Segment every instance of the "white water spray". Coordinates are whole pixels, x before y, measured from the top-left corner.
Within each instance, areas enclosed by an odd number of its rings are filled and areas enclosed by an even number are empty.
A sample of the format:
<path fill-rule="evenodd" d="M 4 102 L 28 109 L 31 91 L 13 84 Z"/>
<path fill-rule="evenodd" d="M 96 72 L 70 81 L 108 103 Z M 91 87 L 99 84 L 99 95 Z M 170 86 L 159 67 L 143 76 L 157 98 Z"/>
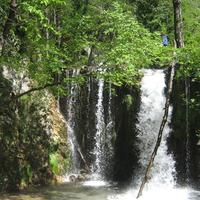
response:
<path fill-rule="evenodd" d="M 73 106 L 76 104 L 77 92 L 77 84 L 73 83 L 72 83 L 69 89 L 70 93 L 69 92 L 68 109 L 68 118 L 67 122 L 68 136 L 69 141 L 71 145 L 72 157 L 72 172 L 77 174 L 80 168 L 80 162 L 79 162 L 77 149 L 78 145 L 74 131 L 75 125 L 75 111 Z M 79 72 L 78 72 L 74 70 L 72 76 L 72 77 L 76 76 Z"/>
<path fill-rule="evenodd" d="M 165 100 L 166 100 L 164 90 L 166 86 L 165 81 L 165 75 L 163 70 L 144 70 L 144 76 L 141 83 L 141 102 L 140 111 L 138 115 L 138 121 L 137 128 L 139 131 L 138 139 L 139 159 L 139 168 L 137 171 L 137 175 L 134 179 L 133 184 L 129 190 L 123 194 L 117 195 L 112 196 L 107 199 L 112 200 L 132 200 L 136 198 L 141 181 L 144 175 L 145 170 L 151 154 L 156 143 L 157 136 L 164 112 Z M 188 191 L 184 189 L 179 189 L 175 188 L 176 181 L 175 166 L 175 162 L 172 156 L 167 151 L 167 138 L 170 131 L 169 126 L 167 122 L 163 134 L 163 138 L 157 154 L 155 158 L 153 166 L 151 170 L 151 174 L 143 192 L 143 195 L 138 199 L 145 200 L 170 200 L 168 199 L 174 200 L 179 199 L 184 200 L 188 200 Z M 169 116 L 168 120 L 169 122 L 172 113 L 172 109 L 170 106 L 169 112 Z"/>
<path fill-rule="evenodd" d="M 104 118 L 103 101 L 103 96 L 104 80 L 102 79 L 100 79 L 98 83 L 98 99 L 96 107 L 96 130 L 95 141 L 95 145 L 94 150 L 95 160 L 92 171 L 98 177 L 96 178 L 100 178 L 101 170 L 101 166 L 102 148 L 102 142 L 103 132 L 105 128 Z"/>
<path fill-rule="evenodd" d="M 149 163 L 150 156 L 156 143 L 157 137 L 164 112 L 165 102 L 166 98 L 165 97 L 164 90 L 166 85 L 165 82 L 165 76 L 163 70 L 145 70 L 141 85 L 141 104 L 140 111 L 138 117 L 138 122 L 137 127 L 140 133 L 138 136 L 139 143 L 138 145 L 140 152 L 139 159 L 140 169 L 138 173 L 140 177 L 143 177 L 148 161 Z M 161 187 L 173 188 L 175 185 L 175 163 L 171 155 L 167 151 L 166 139 L 170 131 L 168 124 L 166 124 L 163 134 L 163 138 L 154 162 L 154 166 L 152 167 L 151 176 L 148 184 L 148 188 L 151 189 Z M 171 114 L 171 106 L 169 109 L 169 119 Z"/>
<path fill-rule="evenodd" d="M 103 101 L 104 81 L 103 79 L 99 79 L 98 82 L 98 91 L 97 95 L 96 114 L 95 112 L 96 120 L 96 127 L 95 140 L 95 144 L 93 152 L 93 154 L 95 157 L 94 162 L 92 168 L 92 179 L 89 181 L 87 181 L 83 184 L 86 186 L 98 187 L 101 186 L 106 186 L 110 185 L 105 181 L 105 170 L 108 170 L 110 166 L 111 168 L 111 163 L 110 163 L 113 157 L 113 152 L 114 152 L 111 140 L 112 140 L 113 122 L 111 111 L 111 105 L 112 97 L 111 88 L 111 84 L 109 84 L 108 103 L 107 112 L 108 116 L 106 122 L 105 121 L 105 114 L 103 105 Z"/>
<path fill-rule="evenodd" d="M 107 157 L 109 157 L 109 159 L 112 159 L 114 152 L 114 148 L 112 142 L 111 143 L 113 136 L 113 132 L 114 122 L 112 116 L 112 86 L 109 82 L 109 92 L 108 109 L 108 118 L 105 130 L 106 134 L 105 140 L 108 147 L 107 152 Z M 109 164 L 110 166 L 110 163 Z"/>

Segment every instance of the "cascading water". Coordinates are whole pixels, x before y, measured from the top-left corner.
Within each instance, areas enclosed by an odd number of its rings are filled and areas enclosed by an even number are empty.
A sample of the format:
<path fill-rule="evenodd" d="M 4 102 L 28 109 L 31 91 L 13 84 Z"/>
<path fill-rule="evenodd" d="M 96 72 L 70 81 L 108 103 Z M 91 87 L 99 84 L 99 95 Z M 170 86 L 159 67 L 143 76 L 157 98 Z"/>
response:
<path fill-rule="evenodd" d="M 114 150 L 113 143 L 112 141 L 115 133 L 114 130 L 114 122 L 112 112 L 112 86 L 109 82 L 109 84 L 105 85 L 106 91 L 105 98 L 107 99 L 105 104 L 105 101 L 104 104 L 104 122 L 105 120 L 101 143 L 102 147 L 101 166 L 101 176 L 105 179 L 112 176 L 110 174 L 113 170 L 113 166 Z"/>
<path fill-rule="evenodd" d="M 74 131 L 75 125 L 75 113 L 73 105 L 77 104 L 76 103 L 76 99 L 77 85 L 73 83 L 69 86 L 69 91 L 68 108 L 68 117 L 67 121 L 68 137 L 69 141 L 71 145 L 72 157 L 72 172 L 77 174 L 80 168 L 80 162 L 79 162 L 77 149 L 78 147 L 78 143 L 76 139 Z M 73 71 L 72 77 L 77 75 L 78 72 L 77 71 Z"/>
<path fill-rule="evenodd" d="M 87 181 L 83 184 L 86 186 L 103 186 L 107 184 L 102 180 L 104 179 L 102 173 L 104 162 L 104 147 L 105 137 L 104 139 L 105 131 L 104 113 L 103 100 L 104 81 L 103 79 L 99 79 L 98 82 L 98 87 L 97 100 L 95 118 L 96 116 L 96 126 L 95 141 L 94 148 L 92 153 L 94 157 L 94 160 L 92 166 L 92 176 L 90 181 Z"/>
<path fill-rule="evenodd" d="M 101 170 L 101 163 L 103 151 L 102 140 L 103 134 L 105 127 L 104 118 L 103 101 L 103 95 L 104 81 L 103 79 L 99 79 L 98 84 L 98 99 L 96 107 L 96 128 L 95 143 L 94 152 L 95 160 L 93 165 L 92 168 L 93 173 L 98 177 L 96 178 L 100 178 Z"/>
<path fill-rule="evenodd" d="M 164 114 L 165 98 L 164 90 L 165 86 L 165 76 L 163 70 L 144 70 L 144 76 L 141 83 L 141 104 L 140 111 L 138 117 L 138 121 L 137 128 L 140 133 L 138 136 L 139 143 L 138 146 L 141 151 L 139 157 L 140 170 L 138 174 L 143 177 L 145 168 L 156 143 L 157 137 L 159 130 L 162 118 Z M 175 184 L 175 177 L 174 179 L 175 171 L 175 163 L 171 155 L 167 154 L 167 148 L 166 141 L 168 134 L 170 130 L 168 125 L 166 125 L 164 130 L 162 142 L 160 146 L 154 162 L 150 179 L 148 186 L 149 188 L 160 187 L 162 185 L 166 187 L 173 187 Z M 169 110 L 169 117 L 171 113 L 171 107 Z"/>
<path fill-rule="evenodd" d="M 112 103 L 112 86 L 109 82 L 109 95 L 108 99 L 109 97 L 108 104 L 108 119 L 105 130 L 106 134 L 106 142 L 108 147 L 107 152 L 108 155 L 106 156 L 109 157 L 111 159 L 113 155 L 113 146 L 111 142 L 112 140 L 113 134 L 112 136 L 113 128 L 114 124 L 112 116 L 112 107 L 111 109 Z M 110 163 L 109 164 L 110 166 Z"/>
<path fill-rule="evenodd" d="M 143 178 L 147 164 L 150 159 L 151 154 L 155 146 L 159 129 L 164 112 L 165 101 L 165 97 L 164 90 L 166 86 L 165 81 L 165 75 L 163 70 L 156 70 L 149 69 L 143 70 L 144 74 L 141 83 L 141 101 L 140 110 L 138 116 L 138 121 L 137 128 L 139 132 L 138 137 L 139 161 L 139 168 L 137 172 L 137 176 L 133 179 L 132 189 L 125 193 L 125 194 L 112 197 L 111 199 L 135 199 L 137 195 L 138 189 L 141 183 L 141 179 Z M 175 167 L 175 162 L 173 159 L 172 155 L 168 154 L 167 146 L 166 142 L 170 129 L 168 124 L 166 124 L 163 134 L 163 138 L 154 162 L 153 166 L 151 170 L 151 174 L 143 192 L 143 195 L 139 198 L 142 199 L 155 200 L 160 199 L 164 200 L 169 198 L 174 199 L 187 199 L 186 192 L 182 192 L 182 190 L 175 189 L 176 180 Z M 171 107 L 169 110 L 169 122 L 172 109 Z"/>
<path fill-rule="evenodd" d="M 108 118 L 107 129 L 111 129 L 113 124 L 112 115 L 111 107 L 112 101 L 112 87 L 110 83 L 109 84 L 109 94 L 108 109 Z M 110 135 L 111 137 L 111 134 Z"/>
<path fill-rule="evenodd" d="M 87 84 L 86 92 L 84 98 L 86 98 L 86 106 L 91 106 L 92 110 L 92 114 L 90 109 L 84 109 L 84 115 L 86 116 L 84 125 L 79 123 L 81 119 L 80 118 L 80 110 L 81 110 L 78 97 L 78 89 L 76 84 L 71 83 L 69 86 L 69 93 L 67 111 L 67 123 L 69 140 L 71 145 L 72 150 L 73 166 L 72 173 L 79 173 L 81 164 L 80 158 L 82 162 L 83 160 L 82 156 L 79 151 L 81 149 L 78 142 L 77 143 L 76 134 L 86 134 L 88 140 L 86 144 L 89 146 L 82 148 L 88 148 L 86 147 L 93 149 L 90 152 L 84 149 L 87 154 L 88 152 L 88 157 L 93 157 L 93 161 L 91 165 L 91 171 L 92 173 L 91 180 L 84 184 L 89 185 L 101 185 L 107 184 L 103 181 L 106 175 L 105 168 L 107 171 L 107 166 L 113 154 L 113 151 L 111 143 L 112 137 L 111 132 L 113 128 L 113 124 L 111 110 L 111 102 L 112 98 L 111 89 L 111 85 L 109 85 L 109 91 L 104 93 L 105 84 L 103 79 L 94 80 L 92 81 L 89 77 Z M 91 139 L 90 135 L 95 129 L 94 138 L 94 143 L 90 143 Z M 93 87 L 96 87 L 97 83 L 97 93 L 94 93 Z M 76 75 L 74 71 L 70 77 Z M 81 125 L 83 128 L 87 127 L 88 129 L 80 129 Z M 87 131 L 83 133 L 79 132 L 81 130 Z M 104 101 L 108 101 L 106 105 Z M 90 123 L 94 123 L 94 126 L 90 124 Z M 105 94 L 108 97 L 104 97 Z M 109 164 L 109 169 L 111 166 Z"/>
<path fill-rule="evenodd" d="M 98 82 L 97 87 L 98 85 L 97 96 L 96 111 L 95 116 L 96 120 L 96 127 L 95 125 L 96 130 L 94 139 L 95 142 L 92 154 L 93 154 L 94 158 L 94 160 L 92 166 L 92 175 L 91 180 L 84 183 L 84 185 L 91 186 L 104 186 L 109 184 L 105 181 L 106 177 L 110 175 L 109 173 L 112 169 L 112 162 L 114 150 L 113 147 L 112 142 L 114 123 L 112 117 L 111 105 L 112 103 L 112 91 L 111 84 L 107 85 L 105 83 L 103 79 L 99 79 Z M 104 87 L 105 89 L 108 85 L 108 89 L 105 94 L 104 92 Z M 106 105 L 104 101 L 108 102 L 106 103 Z"/>
<path fill-rule="evenodd" d="M 190 91 L 190 84 L 188 78 L 186 78 L 185 83 L 185 96 L 186 110 L 186 114 L 185 118 L 186 124 L 186 183 L 189 184 L 190 180 L 189 181 L 190 177 L 190 165 L 189 167 L 190 159 L 190 139 L 189 130 L 190 132 L 189 127 L 189 107 Z"/>

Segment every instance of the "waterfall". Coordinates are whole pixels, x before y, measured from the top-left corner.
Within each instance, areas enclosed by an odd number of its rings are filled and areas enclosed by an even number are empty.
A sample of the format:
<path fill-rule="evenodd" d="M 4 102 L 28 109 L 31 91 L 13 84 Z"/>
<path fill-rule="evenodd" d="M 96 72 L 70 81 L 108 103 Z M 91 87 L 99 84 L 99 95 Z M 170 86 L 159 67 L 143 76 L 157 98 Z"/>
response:
<path fill-rule="evenodd" d="M 109 82 L 109 89 L 108 104 L 108 120 L 106 126 L 106 131 L 108 132 L 107 136 L 108 134 L 108 141 L 109 143 L 112 139 L 112 134 L 111 134 L 113 127 L 114 123 L 113 125 L 112 112 L 112 107 L 111 109 L 112 105 L 112 86 Z M 110 149 L 112 150 L 112 145 L 110 145 Z"/>
<path fill-rule="evenodd" d="M 75 112 L 74 105 L 76 105 L 77 93 L 77 84 L 76 84 L 72 82 L 68 89 L 69 91 L 68 108 L 67 128 L 68 130 L 68 139 L 71 146 L 72 156 L 72 172 L 77 174 L 80 168 L 80 163 L 77 150 L 78 146 L 78 142 L 77 142 L 74 130 L 75 128 Z M 74 70 L 72 73 L 72 77 L 76 76 L 78 72 Z"/>
<path fill-rule="evenodd" d="M 137 128 L 139 131 L 138 140 L 139 142 L 138 147 L 140 151 L 139 159 L 139 163 L 140 167 L 139 176 L 144 176 L 144 171 L 150 158 L 150 156 L 156 143 L 157 137 L 159 130 L 162 118 L 164 114 L 165 98 L 164 90 L 166 86 L 165 81 L 165 75 L 163 70 L 144 70 L 144 76 L 141 83 L 141 104 L 140 111 L 138 115 L 138 121 Z M 173 187 L 175 184 L 175 162 L 173 159 L 172 155 L 168 154 L 167 149 L 166 141 L 170 130 L 168 123 L 164 130 L 163 137 L 162 141 L 155 159 L 150 178 L 148 185 L 149 188 L 155 188 L 163 186 L 168 187 Z M 172 108 L 170 106 L 169 113 L 170 117 Z"/>
<path fill-rule="evenodd" d="M 111 177 L 111 173 L 113 170 L 114 157 L 114 153 L 113 138 L 115 134 L 114 127 L 114 122 L 112 114 L 112 86 L 110 82 L 107 86 L 108 86 L 107 90 L 105 91 L 108 91 L 107 98 L 106 109 L 104 113 L 105 117 L 105 125 L 103 137 L 103 147 L 102 152 L 103 156 L 102 161 L 103 162 L 101 166 L 102 168 L 103 176 L 106 177 Z"/>
<path fill-rule="evenodd" d="M 92 175 L 90 180 L 85 182 L 84 185 L 87 186 L 96 186 L 94 187 L 108 185 L 107 181 L 106 183 L 106 179 L 109 175 L 110 177 L 110 172 L 112 171 L 114 150 L 112 142 L 114 129 L 114 124 L 112 116 L 112 88 L 111 84 L 106 85 L 106 84 L 103 79 L 98 79 L 97 82 L 97 94 L 96 92 L 97 99 L 95 109 L 95 131 L 93 148 L 92 153 L 93 159 L 94 157 L 93 162 L 91 167 Z M 88 87 L 88 93 L 90 93 L 90 87 Z M 104 90 L 106 88 L 109 90 Z"/>
<path fill-rule="evenodd" d="M 99 79 L 98 84 L 98 99 L 96 107 L 96 128 L 95 143 L 94 152 L 95 160 L 93 165 L 92 168 L 93 173 L 97 175 L 97 177 L 99 177 L 101 173 L 101 162 L 103 151 L 103 140 L 102 142 L 103 137 L 103 133 L 105 128 L 104 117 L 103 100 L 103 95 L 104 81 L 103 79 Z"/>
<path fill-rule="evenodd" d="M 113 135 L 112 133 L 114 124 L 113 122 L 112 115 L 112 107 L 111 109 L 112 105 L 112 86 L 109 82 L 109 89 L 108 104 L 108 118 L 105 131 L 106 133 L 107 140 L 106 140 L 108 148 L 107 150 L 107 154 L 109 154 L 110 159 L 113 155 L 112 156 L 114 149 L 113 151 L 113 147 L 111 143 Z"/>
<path fill-rule="evenodd" d="M 190 164 L 189 166 L 190 160 L 190 137 L 189 130 L 190 132 L 189 127 L 189 107 L 190 91 L 190 85 L 189 80 L 190 79 L 186 78 L 185 83 L 185 96 L 186 112 L 185 120 L 186 122 L 186 183 L 189 184 L 190 174 Z"/>
<path fill-rule="evenodd" d="M 137 145 L 139 152 L 137 175 L 133 179 L 133 183 L 129 191 L 121 195 L 114 196 L 110 198 L 111 200 L 118 199 L 122 200 L 131 199 L 136 199 L 136 198 L 141 181 L 144 176 L 145 170 L 150 159 L 151 154 L 156 144 L 157 136 L 164 113 L 165 99 L 166 101 L 165 92 L 165 74 L 163 70 L 143 69 L 144 75 L 141 81 L 141 99 L 140 110 L 138 114 L 138 122 L 136 126 L 139 132 L 137 138 Z M 149 179 L 146 185 L 142 195 L 139 199 L 144 200 L 148 200 L 155 199 L 153 200 L 183 199 L 187 199 L 187 192 L 180 189 L 175 188 L 176 184 L 176 179 L 175 162 L 172 155 L 168 153 L 167 142 L 167 137 L 170 132 L 169 123 L 171 116 L 172 111 L 172 107 L 169 107 L 169 113 L 168 122 L 165 127 L 161 144 L 159 148 L 152 167 Z"/>

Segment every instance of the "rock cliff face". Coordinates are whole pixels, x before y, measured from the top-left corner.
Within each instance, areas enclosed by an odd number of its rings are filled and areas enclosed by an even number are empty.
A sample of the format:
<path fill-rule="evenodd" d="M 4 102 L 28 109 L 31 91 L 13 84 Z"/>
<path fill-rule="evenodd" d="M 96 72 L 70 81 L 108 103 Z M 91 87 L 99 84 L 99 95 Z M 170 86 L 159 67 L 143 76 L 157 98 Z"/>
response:
<path fill-rule="evenodd" d="M 172 126 L 172 132 L 168 140 L 168 144 L 170 152 L 172 152 L 176 161 L 177 183 L 181 185 L 189 184 L 195 187 L 199 187 L 200 179 L 200 169 L 199 165 L 200 161 L 199 150 L 200 152 L 199 139 L 199 134 L 200 126 L 199 121 L 200 111 L 198 101 L 199 103 L 199 90 L 200 82 L 195 82 L 189 81 L 187 86 L 185 80 L 175 80 L 174 85 L 174 91 L 172 97 L 173 110 L 172 117 L 171 128 Z M 186 87 L 188 91 L 186 96 Z"/>
<path fill-rule="evenodd" d="M 130 181 L 134 170 L 137 165 L 137 151 L 134 145 L 136 140 L 135 124 L 137 120 L 137 113 L 139 106 L 139 89 L 126 86 L 117 87 L 101 81 L 102 80 L 89 77 L 85 84 L 79 85 L 72 85 L 68 87 L 69 95 L 60 99 L 60 108 L 65 118 L 68 122 L 73 121 L 71 124 L 71 128 L 76 140 L 78 148 L 79 148 L 85 157 L 87 164 L 92 170 L 92 172 L 99 173 L 106 179 L 123 183 Z M 79 170 L 85 167 L 79 154 L 77 156 L 79 162 L 76 166 Z M 70 106 L 72 101 L 74 103 Z"/>
<path fill-rule="evenodd" d="M 66 125 L 64 120 L 58 109 L 57 102 L 53 95 L 52 95 L 47 91 L 39 91 L 14 100 L 13 95 L 14 93 L 23 91 L 23 89 L 28 89 L 28 85 L 25 81 L 26 87 L 23 83 L 23 79 L 20 80 L 18 76 L 10 71 L 1 69 L 0 74 L 0 147 L 1 151 L 0 158 L 0 191 L 15 191 L 28 186 L 29 185 L 36 185 L 52 183 L 56 176 L 65 173 L 70 167 L 71 161 L 71 155 L 69 146 L 67 140 L 67 134 Z"/>

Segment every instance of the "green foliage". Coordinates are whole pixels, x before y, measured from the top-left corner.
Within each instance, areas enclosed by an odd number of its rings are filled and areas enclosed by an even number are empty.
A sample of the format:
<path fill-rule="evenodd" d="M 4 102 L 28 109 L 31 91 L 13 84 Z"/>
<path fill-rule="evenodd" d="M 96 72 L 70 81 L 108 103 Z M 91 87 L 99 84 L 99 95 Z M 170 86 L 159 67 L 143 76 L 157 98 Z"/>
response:
<path fill-rule="evenodd" d="M 108 73 L 103 77 L 117 85 L 126 84 L 137 84 L 138 73 L 138 69 L 145 66 L 160 65 L 164 65 L 169 62 L 172 53 L 168 53 L 169 48 L 163 49 L 161 46 L 161 39 L 159 33 L 151 33 L 141 25 L 137 21 L 133 14 L 134 9 L 131 9 L 130 5 L 122 1 L 117 1 L 112 2 L 108 0 L 104 2 L 97 0 L 88 5 L 88 2 L 78 1 L 51 0 L 33 1 L 22 0 L 18 2 L 17 25 L 12 27 L 11 33 L 7 46 L 7 55 L 12 54 L 15 56 L 4 56 L 2 59 L 6 65 L 10 65 L 14 68 L 26 69 L 28 75 L 40 85 L 44 85 L 53 82 L 56 76 L 62 76 L 63 72 L 71 69 L 84 68 L 88 63 L 88 55 L 85 50 L 93 46 L 95 50 L 93 57 L 93 64 L 97 65 L 102 62 Z M 94 74 L 98 73 L 98 69 Z"/>
<path fill-rule="evenodd" d="M 21 188 L 25 188 L 32 182 L 33 174 L 33 170 L 30 164 L 29 163 L 25 163 L 24 167 L 21 167 L 21 177 L 22 175 L 20 186 Z"/>
<path fill-rule="evenodd" d="M 134 101 L 133 97 L 129 94 L 127 94 L 124 98 L 123 102 L 126 104 L 128 111 L 130 109 L 134 102 L 132 101 Z"/>
<path fill-rule="evenodd" d="M 103 52 L 106 52 L 106 59 L 108 64 L 122 67 L 130 64 L 136 67 L 141 67 L 152 64 L 152 57 L 154 57 L 153 53 L 156 48 L 160 47 L 160 43 L 158 39 L 157 40 L 158 35 L 154 35 L 150 33 L 145 29 L 141 26 L 138 23 L 132 16 L 132 14 L 128 12 L 124 13 L 123 8 L 117 3 L 115 2 L 113 10 L 109 11 L 104 11 L 103 16 L 105 19 L 102 25 L 105 30 L 105 37 L 109 38 L 111 34 L 113 36 L 112 40 L 107 43 L 103 48 Z"/>
<path fill-rule="evenodd" d="M 65 152 L 63 152 L 62 147 L 61 147 L 58 142 L 57 145 L 55 145 L 54 148 L 51 149 L 51 153 L 49 155 L 49 160 L 51 171 L 56 175 L 61 175 L 66 174 L 66 173 L 71 167 L 71 155 L 68 149 L 64 148 Z M 55 147 L 56 146 L 56 148 Z"/>
<path fill-rule="evenodd" d="M 150 1 L 144 0 L 133 0 L 133 1 L 136 5 L 136 15 L 138 20 L 147 28 L 152 32 L 157 31 L 159 31 L 170 34 L 173 29 L 173 14 L 172 1 L 170 0 L 148 0 Z"/>
<path fill-rule="evenodd" d="M 59 174 L 59 155 L 55 153 L 54 154 L 50 154 L 49 158 L 50 162 L 50 165 L 52 170 L 54 174 Z"/>
<path fill-rule="evenodd" d="M 200 38 L 200 11 L 199 2 L 198 0 L 194 0 L 188 1 L 189 0 L 184 0 L 183 3 L 184 22 L 184 37 L 186 45 L 186 46 L 190 45 L 193 47 L 197 47 L 199 46 Z"/>
<path fill-rule="evenodd" d="M 200 50 L 199 46 L 200 40 L 200 20 L 199 15 L 200 17 L 200 12 L 199 1 L 195 0 L 190 1 L 186 0 L 184 0 L 183 3 L 183 8 L 184 26 L 184 30 L 185 48 L 182 49 L 178 51 L 178 59 L 180 64 L 180 68 L 178 72 L 178 77 L 191 77 L 193 81 L 197 80 L 196 81 L 200 79 Z"/>
<path fill-rule="evenodd" d="M 95 45 L 98 49 L 99 55 L 96 59 L 97 59 L 97 63 L 102 61 L 105 69 L 101 71 L 101 75 L 104 74 L 104 78 L 117 85 L 127 84 L 132 85 L 137 84 L 139 72 L 138 70 L 143 67 L 149 67 L 155 65 L 164 65 L 171 60 L 172 50 L 171 48 L 162 48 L 161 43 L 161 36 L 157 33 L 151 33 L 137 22 L 130 11 L 126 10 L 122 5 L 115 1 L 112 6 L 109 10 L 104 10 L 100 13 L 98 27 L 99 30 L 102 30 L 102 35 L 101 41 L 96 40 Z M 90 18 L 87 16 L 87 20 Z"/>

